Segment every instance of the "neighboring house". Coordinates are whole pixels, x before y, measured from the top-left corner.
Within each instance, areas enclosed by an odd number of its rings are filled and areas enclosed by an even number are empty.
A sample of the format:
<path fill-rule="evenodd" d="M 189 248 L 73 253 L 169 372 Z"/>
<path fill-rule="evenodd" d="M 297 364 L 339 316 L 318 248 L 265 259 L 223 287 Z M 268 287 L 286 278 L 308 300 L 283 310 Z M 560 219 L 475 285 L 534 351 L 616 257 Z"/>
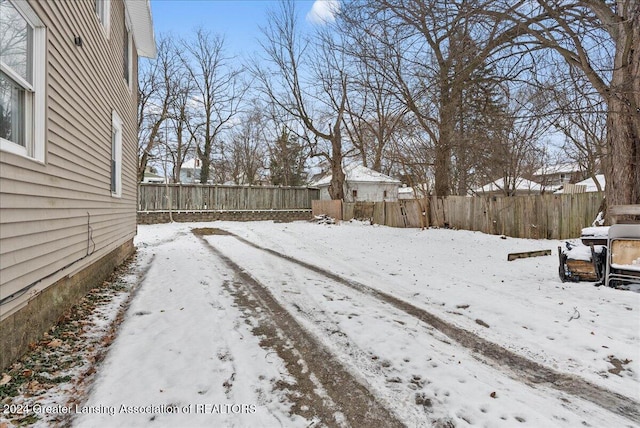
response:
<path fill-rule="evenodd" d="M 566 185 L 561 189 L 553 193 L 559 194 L 566 193 L 576 193 L 595 192 L 599 191 L 593 178 L 589 178 L 574 184 L 576 185 L 568 186 Z M 606 183 L 605 178 L 603 174 L 596 175 L 596 179 L 600 185 L 603 192 L 605 189 Z"/>
<path fill-rule="evenodd" d="M 199 158 L 196 158 L 185 161 L 182 165 L 180 171 L 180 182 L 185 184 L 192 183 L 200 183 L 201 166 L 201 162 Z"/>
<path fill-rule="evenodd" d="M 420 199 L 431 194 L 430 186 L 426 183 L 422 183 L 424 184 L 419 184 L 413 187 L 408 186 L 404 183 L 398 190 L 398 199 L 402 200 L 413 199 Z"/>
<path fill-rule="evenodd" d="M 157 175 L 155 170 L 149 167 L 148 166 L 145 170 L 143 178 L 142 183 L 165 183 L 165 178 L 161 176 Z"/>
<path fill-rule="evenodd" d="M 560 163 L 555 165 L 544 166 L 533 173 L 532 180 L 541 184 L 546 190 L 555 190 L 559 187 L 567 183 L 575 183 L 584 177 L 583 171 L 577 163 Z"/>
<path fill-rule="evenodd" d="M 147 183 L 160 184 L 165 183 L 165 178 L 153 173 L 149 172 L 145 172 L 143 178 L 142 183 Z"/>
<path fill-rule="evenodd" d="M 474 189 L 470 192 L 471 195 L 480 196 L 508 196 L 506 195 L 514 196 L 523 195 L 540 194 L 542 191 L 542 187 L 540 184 L 521 178 L 517 178 L 514 186 L 507 182 L 506 185 L 504 178 L 502 178 L 478 188 Z"/>
<path fill-rule="evenodd" d="M 413 199 L 417 198 L 415 196 L 416 192 L 414 191 L 413 187 L 406 186 L 404 183 L 398 190 L 398 199 L 403 200 L 409 199 Z"/>
<path fill-rule="evenodd" d="M 180 175 L 180 183 L 189 184 L 200 183 L 201 169 L 201 160 L 198 158 L 194 158 L 185 161 L 181 166 Z M 208 182 L 211 183 L 213 182 L 212 178 L 211 169 Z"/>
<path fill-rule="evenodd" d="M 138 56 L 155 57 L 156 51 L 149 0 L 32 1 L 1 0 L 0 8 L 0 370 L 4 369 L 55 323 L 61 314 L 91 289 L 100 285 L 116 266 L 134 252 L 133 239 L 136 233 L 137 182 L 137 92 Z"/>
<path fill-rule="evenodd" d="M 344 192 L 345 196 L 345 202 L 349 202 L 366 201 L 370 202 L 393 201 L 398 201 L 398 190 L 402 182 L 398 180 L 360 165 L 350 165 L 342 168 L 345 174 Z M 320 191 L 320 200 L 326 200 L 331 199 L 328 190 L 332 175 L 326 174 L 309 185 L 312 187 L 318 187 Z"/>

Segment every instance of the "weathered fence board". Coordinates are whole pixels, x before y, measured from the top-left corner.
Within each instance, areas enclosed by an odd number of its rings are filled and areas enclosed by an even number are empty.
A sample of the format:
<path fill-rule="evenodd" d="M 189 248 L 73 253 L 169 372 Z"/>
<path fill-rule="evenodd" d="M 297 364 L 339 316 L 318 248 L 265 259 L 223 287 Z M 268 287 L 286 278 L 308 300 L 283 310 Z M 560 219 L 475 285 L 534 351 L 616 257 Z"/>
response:
<path fill-rule="evenodd" d="M 399 202 L 384 202 L 385 211 L 385 215 L 386 221 L 385 225 L 392 227 L 406 227 L 406 222 L 402 212 L 401 205 Z"/>
<path fill-rule="evenodd" d="M 171 209 L 178 211 L 238 210 L 276 210 L 311 209 L 311 201 L 319 198 L 319 190 L 305 187 L 247 186 L 206 185 L 192 184 L 149 184 L 143 183 L 138 186 L 138 211 L 156 211 L 169 209 L 167 190 L 171 200 Z"/>
<path fill-rule="evenodd" d="M 342 201 L 338 200 L 312 200 L 312 215 L 316 216 L 321 215 L 327 215 L 337 220 L 343 220 L 343 210 Z"/>
<path fill-rule="evenodd" d="M 406 223 L 406 227 L 415 228 L 419 228 L 423 227 L 423 218 L 422 214 L 423 210 L 420 204 L 420 200 L 406 200 L 401 203 L 405 212 Z"/>
<path fill-rule="evenodd" d="M 516 253 L 512 253 L 508 254 L 507 261 L 511 261 L 522 258 L 526 258 L 544 256 L 551 255 L 551 250 L 539 250 L 535 251 L 523 252 Z"/>
<path fill-rule="evenodd" d="M 376 203 L 375 205 L 374 203 L 373 214 L 373 223 L 376 224 L 385 225 L 386 223 L 385 208 L 385 203 Z"/>
<path fill-rule="evenodd" d="M 345 220 L 358 219 L 369 219 L 375 224 L 386 225 L 392 227 L 422 227 L 425 221 L 422 214 L 424 210 L 421 204 L 425 201 L 409 200 L 404 201 L 390 202 L 367 202 L 343 203 L 343 214 L 342 218 Z"/>

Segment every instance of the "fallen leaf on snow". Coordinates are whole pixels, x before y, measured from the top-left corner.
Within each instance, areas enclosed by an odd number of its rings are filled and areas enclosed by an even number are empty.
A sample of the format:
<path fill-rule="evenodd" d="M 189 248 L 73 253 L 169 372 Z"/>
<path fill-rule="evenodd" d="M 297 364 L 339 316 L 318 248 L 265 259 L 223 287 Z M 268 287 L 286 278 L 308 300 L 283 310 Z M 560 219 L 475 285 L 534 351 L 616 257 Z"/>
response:
<path fill-rule="evenodd" d="M 12 377 L 5 373 L 3 373 L 2 378 L 0 381 L 0 385 L 4 385 L 8 383 L 12 378 Z"/>
<path fill-rule="evenodd" d="M 49 342 L 47 346 L 51 348 L 56 348 L 61 346 L 63 342 L 62 341 L 62 340 L 56 338 Z"/>

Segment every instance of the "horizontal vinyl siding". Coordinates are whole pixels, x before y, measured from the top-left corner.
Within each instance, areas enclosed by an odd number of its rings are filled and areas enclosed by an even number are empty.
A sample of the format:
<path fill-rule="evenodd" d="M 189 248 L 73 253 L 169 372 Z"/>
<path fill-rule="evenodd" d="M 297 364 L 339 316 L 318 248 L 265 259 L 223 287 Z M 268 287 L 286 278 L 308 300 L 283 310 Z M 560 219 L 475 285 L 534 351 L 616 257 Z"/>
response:
<path fill-rule="evenodd" d="M 107 39 L 94 12 L 92 0 L 41 2 L 29 0 L 30 4 L 47 28 L 47 142 L 44 165 L 3 151 L 0 156 L 0 297 L 4 297 L 45 278 L 36 288 L 42 289 L 61 277 L 95 261 L 132 238 L 136 229 L 136 203 L 137 131 L 136 127 L 137 57 L 134 50 L 132 89 L 128 88 L 123 76 L 124 6 L 122 0 L 112 0 L 109 38 Z M 112 113 L 114 109 L 123 121 L 122 173 L 122 197 L 113 197 L 110 190 Z M 28 294 L 0 308 L 0 316 L 4 317 L 26 301 Z M 83 39 L 83 47 L 75 46 L 74 39 L 77 35 Z M 88 244 L 88 218 L 93 240 Z M 56 272 L 71 264 L 64 272 Z"/>

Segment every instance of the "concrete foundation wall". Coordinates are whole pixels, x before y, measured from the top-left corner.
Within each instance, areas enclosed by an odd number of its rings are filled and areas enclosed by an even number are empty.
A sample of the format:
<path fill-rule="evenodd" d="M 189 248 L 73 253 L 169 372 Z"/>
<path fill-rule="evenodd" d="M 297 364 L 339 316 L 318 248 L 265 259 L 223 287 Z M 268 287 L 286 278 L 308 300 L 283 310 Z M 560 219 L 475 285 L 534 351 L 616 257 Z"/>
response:
<path fill-rule="evenodd" d="M 65 277 L 30 299 L 26 305 L 18 311 L 0 322 L 0 372 L 8 367 L 17 360 L 28 350 L 29 344 L 38 341 L 46 331 L 54 325 L 65 311 L 74 305 L 92 289 L 101 285 L 104 280 L 126 259 L 136 251 L 131 239 L 101 259 L 71 277 Z"/>
<path fill-rule="evenodd" d="M 227 211 L 204 211 L 172 212 L 173 221 L 178 222 L 197 222 L 220 221 L 265 221 L 269 220 L 278 221 L 284 221 L 309 220 L 313 217 L 311 210 L 302 209 L 304 210 L 249 210 Z M 151 224 L 166 223 L 170 221 L 169 211 L 149 211 L 147 212 L 138 212 L 137 217 L 138 224 Z"/>

